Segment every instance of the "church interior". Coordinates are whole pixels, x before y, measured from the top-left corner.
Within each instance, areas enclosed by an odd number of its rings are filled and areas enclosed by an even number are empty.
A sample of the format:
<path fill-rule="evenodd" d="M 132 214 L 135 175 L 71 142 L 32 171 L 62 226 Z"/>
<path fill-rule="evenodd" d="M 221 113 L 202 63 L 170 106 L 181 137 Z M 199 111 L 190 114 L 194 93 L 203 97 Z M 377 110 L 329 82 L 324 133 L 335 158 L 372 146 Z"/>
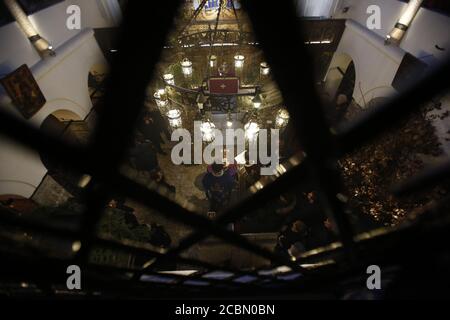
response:
<path fill-rule="evenodd" d="M 448 248 L 450 171 L 450 94 L 448 90 L 450 7 L 446 1 L 350 0 L 296 0 L 282 5 L 251 0 L 193 0 L 153 2 L 117 0 L 0 0 L 0 261 L 0 297 L 85 296 L 152 298 L 217 297 L 290 297 L 310 299 L 381 299 L 430 296 L 441 297 L 450 282 L 445 272 L 450 256 Z M 76 293 L 65 287 L 66 266 L 79 264 L 88 279 Z M 380 265 L 386 271 L 381 292 L 368 290 L 364 278 L 368 265 Z M 405 279 L 421 268 L 423 276 L 413 291 Z"/>

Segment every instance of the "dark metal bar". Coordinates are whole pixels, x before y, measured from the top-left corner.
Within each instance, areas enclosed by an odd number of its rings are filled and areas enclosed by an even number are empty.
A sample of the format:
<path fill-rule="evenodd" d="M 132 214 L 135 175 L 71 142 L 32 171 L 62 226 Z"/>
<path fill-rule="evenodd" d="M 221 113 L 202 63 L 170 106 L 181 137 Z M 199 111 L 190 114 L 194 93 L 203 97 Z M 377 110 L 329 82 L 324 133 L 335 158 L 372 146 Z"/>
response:
<path fill-rule="evenodd" d="M 77 241 L 80 239 L 80 232 L 72 229 L 63 228 L 41 223 L 37 221 L 32 221 L 17 217 L 1 212 L 0 219 L 1 223 L 8 226 L 21 228 L 30 232 L 34 231 L 45 235 L 54 236 L 63 239 Z M 126 243 L 128 242 L 97 237 L 92 240 L 94 245 L 145 256 L 157 258 L 161 258 L 166 256 L 166 254 L 154 251 L 141 245 Z M 255 275 L 252 272 L 248 273 L 230 268 L 226 268 L 198 260 L 194 259 L 179 257 L 175 257 L 171 258 L 167 258 L 166 260 L 185 264 L 203 268 L 210 270 L 221 270 L 231 272 L 237 274 L 244 274 Z"/>
<path fill-rule="evenodd" d="M 173 19 L 182 1 L 168 1 L 160 3 L 160 13 L 148 20 L 148 13 L 154 8 L 150 2 L 136 2 L 130 1 L 127 5 L 126 12 L 120 31 L 118 53 L 114 61 L 104 101 L 105 107 L 99 110 L 99 119 L 92 138 L 92 154 L 91 161 L 95 163 L 95 167 L 104 167 L 105 174 L 115 174 L 124 158 L 132 140 L 131 134 L 136 123 L 145 97 L 145 93 L 161 54 L 167 36 L 173 23 Z M 104 190 L 103 185 L 94 186 L 88 194 L 87 205 L 87 211 L 84 216 L 83 226 L 82 249 L 79 253 L 79 257 L 87 258 L 91 246 L 90 241 L 94 236 L 102 211 L 108 200 L 108 195 Z M 145 21 L 147 36 L 152 42 L 152 47 L 141 46 L 136 47 L 135 38 L 129 35 L 136 35 L 142 32 L 143 21 Z"/>
<path fill-rule="evenodd" d="M 445 180 L 450 178 L 450 161 L 446 161 L 446 162 L 427 169 L 415 176 L 404 182 L 398 184 L 393 187 L 393 193 L 399 196 L 410 194 L 433 186 Z"/>
<path fill-rule="evenodd" d="M 30 148 L 43 153 L 63 162 L 69 166 L 77 170 L 88 169 L 90 166 L 87 155 L 88 154 L 87 149 L 78 145 L 69 145 L 58 137 L 43 132 L 37 128 L 30 125 L 5 111 L 0 108 L 0 132 L 3 136 L 26 146 Z"/>
<path fill-rule="evenodd" d="M 104 183 L 106 183 L 124 194 L 160 211 L 164 215 L 172 219 L 179 221 L 195 228 L 199 227 L 228 242 L 238 245 L 242 244 L 250 251 L 256 254 L 263 254 L 267 258 L 282 264 L 290 263 L 293 268 L 299 267 L 290 261 L 280 260 L 268 251 L 256 246 L 232 232 L 223 229 L 205 218 L 183 208 L 177 204 L 162 196 L 155 192 L 150 190 L 123 176 L 115 176 L 115 172 L 107 172 L 104 167 L 94 166 L 96 170 L 92 172 L 93 177 Z M 20 127 L 30 134 L 20 140 L 33 146 L 35 141 L 42 142 L 42 148 L 50 154 L 60 155 L 60 149 L 53 149 L 47 150 L 44 139 L 39 139 L 40 133 L 34 131 L 29 126 L 25 125 L 11 128 L 11 135 L 14 139 L 18 139 L 15 134 Z M 103 201 L 105 203 L 98 206 L 94 216 L 98 219 L 107 201 Z M 63 159 L 75 164 L 75 160 L 63 157 Z M 83 247 L 87 245 L 86 239 L 82 239 Z M 68 153 L 79 159 L 78 154 Z M 0 124 L 2 123 L 3 118 L 0 118 Z M 12 122 L 19 122 L 17 119 Z M 28 139 L 32 140 L 31 144 Z M 89 163 L 90 167 L 93 164 Z M 90 221 L 84 223 L 91 223 Z M 19 137 L 23 136 L 19 134 Z"/>
<path fill-rule="evenodd" d="M 86 170 L 93 173 L 94 181 L 89 192 L 89 207 L 81 236 L 85 255 L 93 245 L 110 246 L 114 248 L 181 262 L 198 264 L 208 268 L 222 268 L 194 260 L 179 257 L 177 252 L 172 256 L 105 240 L 96 238 L 95 226 L 112 189 L 118 190 L 151 207 L 156 208 L 169 217 L 199 229 L 199 233 L 191 235 L 178 249 L 192 245 L 208 233 L 259 255 L 287 265 L 296 270 L 302 270 L 299 266 L 278 257 L 269 252 L 251 244 L 241 237 L 223 229 L 219 226 L 244 216 L 245 211 L 255 207 L 261 199 L 273 192 L 283 190 L 301 171 L 296 171 L 281 177 L 279 181 L 259 192 L 252 198 L 233 207 L 214 223 L 187 210 L 156 193 L 122 176 L 117 176 L 117 170 L 130 140 L 130 134 L 137 117 L 143 97 L 143 92 L 158 59 L 173 13 L 177 7 L 176 3 L 162 3 L 164 15 L 150 22 L 150 31 L 160 30 L 151 37 L 160 50 L 129 50 L 134 44 L 126 37 L 140 30 L 140 18 L 146 18 L 146 4 L 134 2 L 126 17 L 120 56 L 116 62 L 106 101 L 107 110 L 103 112 L 92 146 L 88 151 L 75 146 L 71 147 L 22 123 L 10 115 L 0 111 L 0 131 L 31 148 L 42 151 L 82 172 Z M 334 215 L 346 248 L 353 248 L 352 233 L 336 195 L 340 189 L 339 176 L 335 167 L 335 160 L 340 154 L 351 151 L 393 125 L 435 94 L 448 87 L 448 83 L 441 80 L 448 76 L 450 61 L 433 74 L 427 77 L 388 104 L 375 109 L 355 122 L 345 125 L 338 130 L 338 140 L 343 150 L 337 150 L 321 111 L 318 99 L 312 93 L 314 89 L 309 65 L 302 65 L 296 61 L 310 61 L 303 47 L 285 46 L 284 30 L 290 30 L 289 38 L 299 37 L 293 8 L 266 7 L 255 0 L 249 0 L 243 3 L 248 11 L 264 47 L 286 101 L 308 157 L 308 162 L 298 170 L 306 168 L 316 180 L 322 196 L 321 200 L 326 213 Z M 432 184 L 450 171 L 447 163 L 433 171 L 422 174 L 398 189 L 400 193 L 414 190 L 422 184 Z M 266 25 L 267 17 L 275 18 L 285 23 Z M 43 227 L 48 232 L 63 236 L 64 231 Z M 304 102 L 296 93 L 299 87 L 304 89 Z M 37 277 L 50 281 L 50 273 L 42 275 L 37 273 Z M 71 231 L 66 236 L 81 237 L 77 231 Z M 133 283 L 125 282 L 124 288 L 137 288 Z M 39 226 L 31 223 L 30 228 L 38 230 Z M 135 84 L 128 80 L 130 76 L 135 76 Z M 107 282 L 101 284 L 109 288 Z M 140 72 L 144 67 L 147 72 Z"/>
<path fill-rule="evenodd" d="M 151 192 L 146 188 L 123 177 L 119 177 L 115 183 L 114 188 L 119 191 L 147 206 L 151 207 L 157 210 L 162 214 L 170 218 L 176 218 L 176 220 L 186 225 L 202 230 L 201 232 L 215 236 L 231 244 L 238 246 L 255 254 L 280 264 L 284 264 L 298 271 L 304 271 L 299 266 L 288 259 L 279 256 L 250 242 L 246 239 L 239 235 L 226 229 L 210 220 L 198 214 L 194 214 L 172 201 L 162 196 L 155 192 Z"/>
<path fill-rule="evenodd" d="M 401 119 L 406 117 L 413 112 L 421 107 L 422 104 L 430 100 L 436 95 L 449 87 L 449 82 L 445 81 L 450 73 L 450 56 L 443 64 L 430 71 L 415 83 L 397 96 L 392 98 L 390 102 L 368 110 L 357 119 L 351 122 L 343 124 L 336 129 L 339 146 L 342 153 L 348 153 L 364 144 L 368 143 L 379 134 L 392 127 Z"/>
<path fill-rule="evenodd" d="M 337 151 L 323 113 L 320 101 L 315 93 L 314 79 L 311 64 L 306 62 L 311 60 L 304 46 L 293 3 L 289 1 L 282 6 L 266 6 L 255 0 L 249 0 L 241 3 L 248 13 L 258 39 L 268 59 L 289 111 L 304 150 L 309 158 L 309 170 L 315 181 L 319 192 L 319 201 L 324 211 L 328 216 L 333 217 L 344 245 L 351 250 L 353 242 L 353 232 L 347 217 L 344 212 L 343 205 L 336 197 L 342 188 L 336 162 Z M 271 19 L 275 19 L 284 23 L 267 24 Z M 299 44 L 295 45 L 290 39 L 298 39 Z"/>
<path fill-rule="evenodd" d="M 228 209 L 219 216 L 216 220 L 217 224 L 224 225 L 236 221 L 256 209 L 276 195 L 292 187 L 293 182 L 306 175 L 306 167 L 303 162 L 302 164 L 292 169 L 249 198 L 241 201 L 237 204 Z M 180 241 L 179 245 L 175 248 L 169 251 L 165 256 L 175 256 L 186 250 L 207 237 L 207 235 L 197 232 L 193 232 Z"/>

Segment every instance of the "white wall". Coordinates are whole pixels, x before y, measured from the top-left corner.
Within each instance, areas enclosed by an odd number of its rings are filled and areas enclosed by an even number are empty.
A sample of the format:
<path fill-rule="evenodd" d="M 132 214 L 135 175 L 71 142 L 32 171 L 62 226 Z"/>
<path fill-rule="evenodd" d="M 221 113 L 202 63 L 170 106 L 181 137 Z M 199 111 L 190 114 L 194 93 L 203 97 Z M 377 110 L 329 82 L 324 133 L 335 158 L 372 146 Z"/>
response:
<path fill-rule="evenodd" d="M 330 17 L 336 6 L 339 0 L 297 0 L 296 3 L 297 5 L 298 15 L 302 17 L 321 17 L 326 18 Z"/>
<path fill-rule="evenodd" d="M 336 52 L 333 57 L 325 82 L 326 88 L 332 98 L 335 94 L 341 79 L 337 66 L 345 71 L 351 59 L 354 63 L 356 76 L 353 98 L 359 105 L 364 107 L 371 100 L 378 97 L 383 97 L 390 96 L 396 92 L 391 86 L 392 82 L 405 53 L 402 49 L 394 46 L 385 46 L 383 38 L 367 29 L 359 24 L 351 20 L 347 20 L 346 24 L 346 28 Z"/>
<path fill-rule="evenodd" d="M 450 23 L 450 17 L 444 15 L 421 7 L 400 45 L 401 48 L 419 58 L 422 58 L 425 63 L 431 64 L 443 59 L 450 51 L 450 39 L 449 35 Z M 335 18 L 340 18 L 351 19 L 365 26 L 368 18 L 367 9 L 370 5 L 378 5 L 381 9 L 381 29 L 372 31 L 384 38 L 392 29 L 406 6 L 406 3 L 395 0 L 341 0 L 334 15 Z M 446 48 L 446 52 L 442 52 L 435 48 L 435 45 Z M 346 13 L 342 13 L 342 8 L 348 6 L 350 10 Z M 431 55 L 431 57 L 423 57 Z"/>
<path fill-rule="evenodd" d="M 325 84 L 330 96 L 334 95 L 342 77 L 335 68 L 340 66 L 344 71 L 351 58 L 354 62 L 356 71 L 356 84 L 353 98 L 361 107 L 378 97 L 388 97 L 397 93 L 391 86 L 392 81 L 397 71 L 402 58 L 407 51 L 429 65 L 433 66 L 443 60 L 450 51 L 450 17 L 422 8 L 419 11 L 399 47 L 393 46 L 385 46 L 383 42 L 385 37 L 392 29 L 406 6 L 403 2 L 392 0 L 340 0 L 337 9 L 334 13 L 334 18 L 347 18 L 347 26 L 341 41 L 332 61 L 327 75 Z M 439 100 L 442 104 L 441 108 L 430 113 L 430 118 L 445 153 L 450 156 L 450 117 L 441 117 L 450 110 L 450 96 L 447 94 Z M 365 25 L 369 15 L 366 12 L 369 5 L 379 5 L 381 9 L 381 30 L 368 30 Z M 437 50 L 434 45 L 445 48 L 445 52 Z M 348 13 L 342 13 L 342 8 L 349 6 Z"/>
<path fill-rule="evenodd" d="M 422 8 L 419 11 L 399 47 L 392 45 L 386 46 L 383 39 L 391 31 L 407 4 L 396 0 L 340 0 L 332 17 L 347 19 L 347 26 L 328 73 L 326 85 L 331 96 L 335 93 L 341 77 L 336 70 L 337 65 L 342 67 L 342 54 L 347 54 L 354 60 L 356 69 L 356 84 L 353 97 L 358 104 L 363 106 L 373 98 L 392 95 L 396 92 L 391 86 L 392 81 L 405 52 L 409 52 L 429 65 L 433 65 L 442 60 L 450 49 L 450 38 L 448 34 L 450 27 L 450 17 Z M 381 29 L 370 30 L 366 28 L 369 15 L 366 10 L 372 5 L 378 5 L 381 10 Z M 448 49 L 445 53 L 435 48 L 435 44 Z M 344 7 L 348 7 L 348 12 L 342 13 Z"/>
<path fill-rule="evenodd" d="M 90 15 L 85 15 L 83 28 L 89 23 L 96 27 L 107 27 L 115 24 L 99 12 L 100 1 L 103 6 L 105 1 L 83 0 L 74 0 L 59 4 L 42 11 L 32 16 L 32 20 L 43 37 L 49 40 L 55 48 L 56 56 L 42 60 L 21 31 L 15 22 L 0 28 L 0 73 L 10 72 L 25 62 L 29 66 L 47 101 L 44 107 L 27 122 L 39 128 L 47 116 L 58 110 L 67 110 L 72 112 L 82 119 L 86 117 L 92 107 L 88 89 L 88 74 L 91 67 L 101 65 L 108 65 L 94 37 L 93 29 L 88 28 L 74 31 L 66 30 L 66 9 L 69 4 L 80 4 L 82 12 L 89 11 Z M 0 136 L 0 194 L 14 194 L 26 197 L 30 197 L 42 180 L 47 171 L 36 152 L 24 148 Z M 7 110 L 25 121 L 12 104 L 4 90 L 0 86 L 0 104 Z"/>
<path fill-rule="evenodd" d="M 116 26 L 118 18 L 114 4 L 118 0 L 85 0 L 67 0 L 63 2 L 29 16 L 30 19 L 35 26 L 40 35 L 46 39 L 56 48 L 80 32 L 80 30 L 69 30 L 66 26 L 66 22 L 68 15 L 66 12 L 68 6 L 72 5 L 79 5 L 81 9 L 81 15 L 82 29 L 87 28 L 102 28 Z M 40 58 L 38 54 L 24 34 L 17 23 L 13 22 L 0 28 L 0 76 L 8 73 L 14 70 L 20 65 L 25 63 L 31 66 L 38 62 Z"/>

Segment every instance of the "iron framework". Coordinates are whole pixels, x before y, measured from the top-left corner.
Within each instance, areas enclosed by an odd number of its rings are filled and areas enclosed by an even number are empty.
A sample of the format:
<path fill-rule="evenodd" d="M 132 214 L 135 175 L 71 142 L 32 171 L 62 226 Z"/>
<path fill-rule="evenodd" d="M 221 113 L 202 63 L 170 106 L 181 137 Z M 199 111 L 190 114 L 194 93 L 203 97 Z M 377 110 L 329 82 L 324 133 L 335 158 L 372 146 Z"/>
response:
<path fill-rule="evenodd" d="M 86 147 L 71 146 L 30 126 L 0 109 L 0 132 L 16 142 L 45 154 L 79 172 L 91 175 L 93 180 L 87 193 L 87 207 L 80 229 L 68 230 L 28 221 L 5 213 L 0 216 L 1 224 L 82 243 L 81 249 L 73 259 L 65 260 L 46 256 L 32 257 L 1 251 L 0 282 L 5 283 L 32 283 L 33 294 L 43 294 L 51 296 L 70 295 L 62 289 L 65 282 L 65 268 L 72 263 L 80 265 L 85 275 L 83 291 L 78 295 L 160 298 L 203 296 L 273 296 L 279 293 L 301 294 L 316 290 L 352 272 L 361 272 L 368 262 L 389 263 L 406 261 L 417 252 L 411 249 L 419 238 L 437 250 L 445 243 L 442 237 L 448 238 L 449 218 L 442 210 L 444 202 L 430 209 L 433 213 L 427 221 L 420 220 L 398 230 L 380 230 L 362 235 L 355 235 L 344 211 L 343 204 L 336 196 L 341 191 L 341 180 L 335 164 L 340 156 L 358 148 L 391 127 L 436 94 L 448 88 L 448 82 L 442 81 L 450 72 L 450 61 L 429 73 L 389 103 L 371 110 L 360 118 L 333 130 L 327 124 L 314 87 L 310 58 L 301 41 L 295 46 L 291 39 L 303 39 L 293 4 L 287 3 L 282 6 L 267 6 L 256 0 L 247 0 L 242 3 L 253 24 L 256 36 L 266 55 L 290 113 L 307 158 L 301 163 L 229 209 L 214 222 L 172 201 L 168 198 L 139 184 L 120 174 L 118 168 L 130 143 L 134 124 L 138 118 L 145 95 L 145 88 L 151 79 L 176 13 L 182 1 L 160 1 L 158 13 L 148 20 L 148 14 L 154 10 L 154 3 L 149 1 L 129 1 L 119 39 L 119 51 L 113 63 L 104 103 L 106 107 L 99 111 L 98 122 L 90 145 Z M 319 191 L 321 210 L 334 218 L 342 241 L 333 247 L 317 249 L 305 256 L 301 263 L 335 260 L 338 268 L 326 264 L 313 270 L 306 269 L 297 262 L 281 257 L 250 242 L 241 236 L 226 229 L 227 223 L 235 221 L 260 205 L 261 201 L 274 197 L 294 185 L 308 180 L 313 181 Z M 120 193 L 196 230 L 167 253 L 161 253 L 135 244 L 100 238 L 96 234 L 96 226 L 112 193 Z M 288 266 L 292 272 L 280 274 L 275 269 L 269 272 L 236 270 L 181 257 L 181 253 L 211 235 L 274 262 L 279 266 Z M 166 282 L 162 283 L 142 281 L 146 277 L 165 277 L 149 268 L 131 269 L 93 265 L 87 259 L 94 245 L 164 261 L 171 261 L 194 267 L 201 271 L 189 276 L 166 276 Z M 400 193 L 418 189 L 424 185 L 431 185 L 450 175 L 450 163 L 426 172 L 396 189 Z M 141 34 L 145 25 L 147 38 L 152 40 L 152 46 L 138 46 L 134 36 Z M 226 271 L 231 275 L 221 280 L 212 280 L 208 275 L 217 270 Z"/>

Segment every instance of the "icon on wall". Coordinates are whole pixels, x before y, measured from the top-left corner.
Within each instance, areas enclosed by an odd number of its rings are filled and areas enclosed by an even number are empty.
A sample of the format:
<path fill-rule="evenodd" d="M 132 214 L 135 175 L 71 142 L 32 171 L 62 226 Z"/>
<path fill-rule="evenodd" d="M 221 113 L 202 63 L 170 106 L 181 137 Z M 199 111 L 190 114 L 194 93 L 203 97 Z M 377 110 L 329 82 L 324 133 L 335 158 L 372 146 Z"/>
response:
<path fill-rule="evenodd" d="M 35 79 L 28 66 L 24 64 L 16 70 L 0 80 L 1 83 L 12 100 L 13 103 L 20 112 L 26 119 L 30 119 L 34 115 L 46 104 L 46 100 Z"/>

